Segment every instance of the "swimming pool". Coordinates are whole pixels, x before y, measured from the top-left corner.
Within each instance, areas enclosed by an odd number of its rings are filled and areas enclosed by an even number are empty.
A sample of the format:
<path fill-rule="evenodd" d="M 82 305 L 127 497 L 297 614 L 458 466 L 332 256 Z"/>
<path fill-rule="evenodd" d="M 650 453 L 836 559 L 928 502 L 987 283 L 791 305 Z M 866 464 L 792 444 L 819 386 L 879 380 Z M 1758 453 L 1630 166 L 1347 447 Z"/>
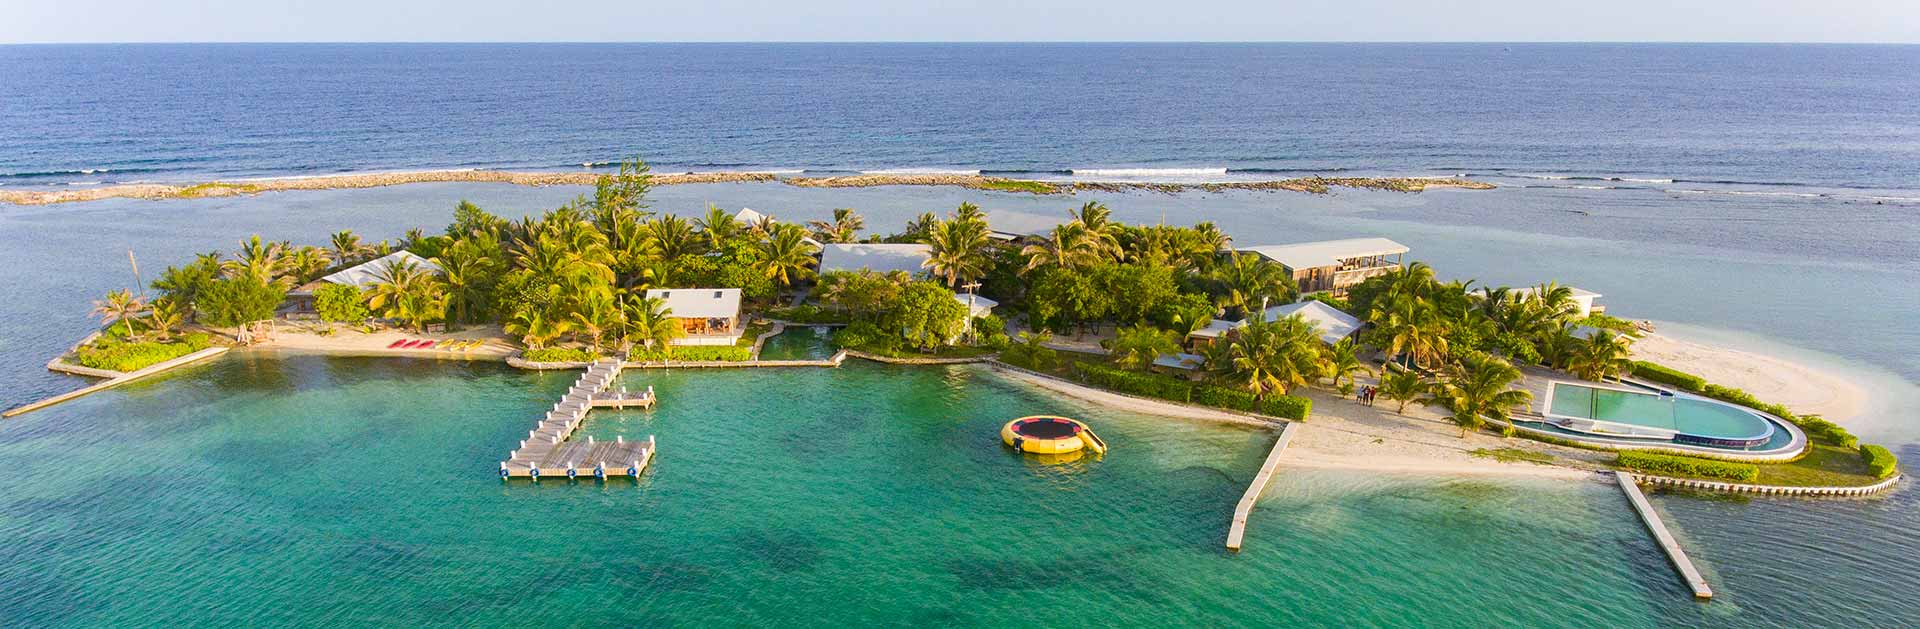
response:
<path fill-rule="evenodd" d="M 1598 435 L 1656 440 L 1669 440 L 1675 443 L 1743 448 L 1768 442 L 1776 431 L 1773 423 L 1753 412 L 1736 406 L 1706 399 L 1555 382 L 1550 385 L 1546 415 L 1562 428 Z"/>

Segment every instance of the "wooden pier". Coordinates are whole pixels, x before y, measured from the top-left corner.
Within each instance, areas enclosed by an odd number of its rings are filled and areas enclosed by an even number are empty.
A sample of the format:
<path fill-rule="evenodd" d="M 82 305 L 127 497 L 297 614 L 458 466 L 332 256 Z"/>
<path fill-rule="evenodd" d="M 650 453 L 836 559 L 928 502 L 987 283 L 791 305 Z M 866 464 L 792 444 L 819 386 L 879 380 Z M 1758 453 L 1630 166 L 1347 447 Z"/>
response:
<path fill-rule="evenodd" d="M 1712 599 L 1713 593 L 1706 581 L 1665 526 L 1662 520 L 1638 487 L 1634 476 L 1626 472 L 1616 472 L 1615 476 L 1620 487 L 1683 581 L 1691 590 L 1695 599 Z"/>
<path fill-rule="evenodd" d="M 0 417 L 11 417 L 80 397 L 148 377 L 178 367 L 198 362 L 227 352 L 229 348 L 221 345 L 200 350 L 187 355 L 161 362 L 129 373 L 121 374 L 90 386 L 60 394 L 15 408 L 0 412 Z"/>
<path fill-rule="evenodd" d="M 1264 492 L 1294 432 L 1300 426 L 1299 422 L 1289 422 L 1282 430 L 1267 458 L 1237 505 L 1226 541 L 1227 549 L 1237 552 L 1241 549 L 1247 522 L 1257 501 Z"/>
<path fill-rule="evenodd" d="M 605 390 L 623 369 L 619 361 L 609 359 L 593 363 L 560 400 L 546 413 L 538 424 L 500 466 L 501 478 L 558 478 L 638 476 L 646 469 L 655 451 L 655 440 L 651 435 L 644 441 L 630 441 L 618 436 L 614 441 L 596 441 L 590 437 L 583 442 L 569 439 L 595 407 L 650 407 L 656 402 L 651 389 L 644 393 L 615 392 Z"/>

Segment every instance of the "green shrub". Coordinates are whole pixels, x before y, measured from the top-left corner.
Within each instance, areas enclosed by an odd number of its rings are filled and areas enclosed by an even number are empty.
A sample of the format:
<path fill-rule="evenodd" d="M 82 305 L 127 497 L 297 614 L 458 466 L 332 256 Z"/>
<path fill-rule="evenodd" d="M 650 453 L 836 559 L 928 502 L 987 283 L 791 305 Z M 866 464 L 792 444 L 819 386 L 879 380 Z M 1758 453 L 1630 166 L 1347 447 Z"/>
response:
<path fill-rule="evenodd" d="M 849 314 L 843 311 L 823 309 L 813 304 L 803 304 L 797 307 L 772 309 L 761 313 L 766 318 L 798 323 L 826 324 L 831 323 L 845 323 L 849 321 Z"/>
<path fill-rule="evenodd" d="M 1842 427 L 1817 415 L 1809 415 L 1796 418 L 1795 423 L 1803 429 L 1811 439 L 1824 443 L 1850 449 L 1861 447 L 1857 437 Z"/>
<path fill-rule="evenodd" d="M 551 363 L 584 362 L 592 362 L 599 356 L 584 349 L 572 348 L 544 348 L 524 351 L 522 358 L 530 362 Z"/>
<path fill-rule="evenodd" d="M 1259 409 L 1262 414 L 1297 421 L 1305 421 L 1309 416 L 1312 404 L 1308 398 L 1286 395 L 1269 397 L 1261 403 Z"/>
<path fill-rule="evenodd" d="M 1185 403 L 1191 401 L 1193 385 L 1167 377 L 1128 371 L 1088 362 L 1075 362 L 1072 368 L 1079 379 L 1095 386 L 1125 393 Z"/>
<path fill-rule="evenodd" d="M 206 349 L 212 345 L 210 334 L 199 332 L 186 334 L 178 338 L 177 342 L 188 347 L 190 352 L 198 351 Z"/>
<path fill-rule="evenodd" d="M 695 362 L 730 361 L 746 361 L 752 359 L 751 347 L 729 346 L 673 346 L 667 347 L 657 346 L 652 349 L 636 348 L 629 356 L 630 360 L 649 361 L 669 360 Z"/>
<path fill-rule="evenodd" d="M 1255 407 L 1255 398 L 1250 392 L 1218 386 L 1207 386 L 1198 388 L 1193 392 L 1192 399 L 1194 403 L 1208 406 L 1252 412 Z"/>
<path fill-rule="evenodd" d="M 1050 372 L 1058 366 L 1058 351 L 1045 347 L 1030 347 L 1023 343 L 1016 342 L 1006 347 L 1000 354 L 1001 361 L 1015 366 L 1035 371 Z"/>
<path fill-rule="evenodd" d="M 180 357 L 205 348 L 204 344 L 197 348 L 185 342 L 171 343 L 145 342 L 127 343 L 107 342 L 81 349 L 77 354 L 78 361 L 85 367 L 123 372 L 132 372 L 168 360 Z"/>
<path fill-rule="evenodd" d="M 833 336 L 833 342 L 838 347 L 882 354 L 893 354 L 898 352 L 903 341 L 900 335 L 888 333 L 872 322 L 859 321 L 837 331 Z"/>
<path fill-rule="evenodd" d="M 1884 479 L 1894 474 L 1897 466 L 1897 458 L 1888 449 L 1879 445 L 1869 444 L 1858 447 L 1863 461 L 1875 477 Z"/>
<path fill-rule="evenodd" d="M 1698 393 L 1704 390 L 1707 384 L 1702 377 L 1657 364 L 1645 361 L 1635 361 L 1633 365 L 1633 375 L 1642 379 L 1653 382 L 1677 387 L 1685 391 Z"/>
<path fill-rule="evenodd" d="M 1615 462 L 1619 467 L 1652 473 L 1720 479 L 1743 482 L 1751 482 L 1757 479 L 1759 471 L 1757 465 L 1669 455 L 1629 450 L 1620 452 Z"/>
<path fill-rule="evenodd" d="M 313 291 L 316 313 L 323 321 L 352 323 L 366 320 L 371 314 L 359 288 L 347 285 L 335 284 L 328 282 Z"/>

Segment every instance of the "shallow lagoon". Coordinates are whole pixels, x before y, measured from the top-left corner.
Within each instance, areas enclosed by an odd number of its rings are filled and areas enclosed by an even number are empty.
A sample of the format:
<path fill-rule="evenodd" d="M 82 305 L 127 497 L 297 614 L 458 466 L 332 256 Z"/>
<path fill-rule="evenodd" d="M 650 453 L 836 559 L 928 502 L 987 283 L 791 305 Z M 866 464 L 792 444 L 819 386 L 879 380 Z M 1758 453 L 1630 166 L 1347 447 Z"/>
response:
<path fill-rule="evenodd" d="M 626 386 L 654 385 L 664 401 L 659 410 L 598 413 L 582 430 L 597 437 L 657 435 L 662 448 L 653 470 L 638 482 L 501 482 L 492 469 L 570 375 L 524 373 L 489 364 L 244 354 L 23 417 L 1 435 L 0 511 L 0 620 L 9 625 L 457 623 L 488 624 L 972 624 L 1189 623 L 1526 624 L 1650 625 L 1701 620 L 1654 548 L 1608 486 L 1596 483 L 1441 481 L 1299 472 L 1285 474 L 1254 519 L 1246 552 L 1230 556 L 1220 547 L 1232 506 L 1274 437 L 1268 430 L 1147 417 L 1079 405 L 972 368 L 889 367 L 855 361 L 840 369 L 630 371 Z M 995 431 L 1007 417 L 1057 411 L 1095 422 L 1115 450 L 1105 458 L 1044 466 L 1000 447 Z"/>

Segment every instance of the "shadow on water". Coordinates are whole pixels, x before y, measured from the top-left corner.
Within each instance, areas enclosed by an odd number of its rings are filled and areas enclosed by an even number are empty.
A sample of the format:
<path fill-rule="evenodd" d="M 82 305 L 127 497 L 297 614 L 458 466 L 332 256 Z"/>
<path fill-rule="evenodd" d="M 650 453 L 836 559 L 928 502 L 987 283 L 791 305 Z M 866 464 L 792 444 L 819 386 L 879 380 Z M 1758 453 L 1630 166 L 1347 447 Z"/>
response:
<path fill-rule="evenodd" d="M 751 557 L 782 573 L 801 573 L 814 571 L 824 558 L 825 552 L 818 539 L 790 530 L 760 530 L 745 532 L 732 537 L 728 542 L 746 556 Z"/>

